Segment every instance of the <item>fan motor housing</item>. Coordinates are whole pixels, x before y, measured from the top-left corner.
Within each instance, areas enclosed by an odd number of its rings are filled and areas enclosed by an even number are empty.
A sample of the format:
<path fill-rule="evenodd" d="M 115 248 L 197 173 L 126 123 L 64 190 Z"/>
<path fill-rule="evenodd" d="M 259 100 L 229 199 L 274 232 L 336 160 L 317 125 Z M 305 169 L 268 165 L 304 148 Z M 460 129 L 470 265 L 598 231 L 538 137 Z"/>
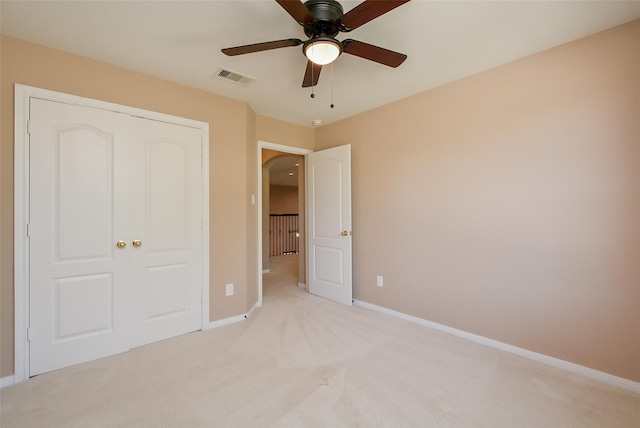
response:
<path fill-rule="evenodd" d="M 339 21 L 342 17 L 344 13 L 342 6 L 336 0 L 308 0 L 304 4 L 314 19 L 312 23 L 304 25 L 304 31 L 307 36 L 311 38 L 318 37 L 335 37 L 339 32 Z"/>

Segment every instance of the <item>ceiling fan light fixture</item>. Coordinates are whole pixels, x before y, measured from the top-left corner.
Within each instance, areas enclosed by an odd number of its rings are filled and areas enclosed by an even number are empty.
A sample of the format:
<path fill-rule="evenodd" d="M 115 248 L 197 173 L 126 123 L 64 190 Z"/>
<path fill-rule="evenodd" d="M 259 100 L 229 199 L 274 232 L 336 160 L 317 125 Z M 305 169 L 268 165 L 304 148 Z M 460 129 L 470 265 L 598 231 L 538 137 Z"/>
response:
<path fill-rule="evenodd" d="M 295 38 L 276 40 L 222 49 L 222 53 L 228 56 L 240 55 L 302 45 L 303 54 L 308 58 L 302 85 L 303 89 L 317 85 L 320 73 L 324 65 L 332 64 L 343 52 L 393 68 L 397 67 L 407 59 L 406 55 L 377 46 L 351 39 L 340 41 L 336 39 L 338 34 L 349 32 L 381 16 L 406 3 L 411 0 L 363 0 L 357 5 L 345 13 L 338 0 L 275 0 L 303 29 L 304 34 L 309 38 L 305 41 Z M 316 97 L 312 89 L 311 98 Z"/>
<path fill-rule="evenodd" d="M 332 63 L 342 52 L 342 44 L 335 39 L 322 37 L 323 38 L 318 38 L 312 39 L 304 45 L 304 51 L 305 55 L 309 60 L 318 65 L 326 65 Z"/>

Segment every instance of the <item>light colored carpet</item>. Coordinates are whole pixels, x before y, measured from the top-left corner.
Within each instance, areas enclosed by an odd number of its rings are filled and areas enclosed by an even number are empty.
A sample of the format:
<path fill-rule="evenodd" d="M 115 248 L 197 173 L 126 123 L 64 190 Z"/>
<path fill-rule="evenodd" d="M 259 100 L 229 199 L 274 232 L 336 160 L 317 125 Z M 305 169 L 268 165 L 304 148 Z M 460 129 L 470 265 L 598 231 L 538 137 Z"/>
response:
<path fill-rule="evenodd" d="M 348 308 L 311 295 L 296 286 L 295 265 L 297 256 L 285 256 L 272 259 L 271 273 L 264 276 L 264 305 L 251 319 L 225 327 L 191 334 L 139 348 L 123 354 L 49 373 L 1 390 L 1 427 L 98 427 L 102 426 L 177 427 L 322 427 L 405 427 L 640 427 L 640 395 L 613 387 L 408 322 L 357 307 Z"/>

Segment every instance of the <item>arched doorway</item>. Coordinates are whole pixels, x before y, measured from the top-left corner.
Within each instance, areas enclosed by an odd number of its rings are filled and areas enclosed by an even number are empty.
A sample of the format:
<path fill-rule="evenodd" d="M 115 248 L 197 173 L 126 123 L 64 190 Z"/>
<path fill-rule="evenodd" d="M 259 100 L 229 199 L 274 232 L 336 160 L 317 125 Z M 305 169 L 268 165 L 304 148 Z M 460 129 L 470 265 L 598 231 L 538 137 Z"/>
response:
<path fill-rule="evenodd" d="M 258 142 L 258 158 L 260 167 L 258 204 L 260 215 L 259 222 L 259 263 L 258 306 L 262 306 L 263 276 L 271 273 L 271 239 L 270 230 L 272 189 L 277 199 L 274 207 L 273 214 L 297 214 L 297 228 L 293 229 L 287 226 L 283 230 L 291 239 L 294 234 L 297 254 L 290 253 L 297 261 L 297 266 L 289 266 L 294 269 L 297 277 L 296 285 L 306 289 L 306 239 L 305 216 L 305 172 L 304 168 L 305 156 L 310 150 L 262 142 Z M 285 252 L 291 251 L 285 247 Z M 271 182 L 273 177 L 273 187 Z"/>

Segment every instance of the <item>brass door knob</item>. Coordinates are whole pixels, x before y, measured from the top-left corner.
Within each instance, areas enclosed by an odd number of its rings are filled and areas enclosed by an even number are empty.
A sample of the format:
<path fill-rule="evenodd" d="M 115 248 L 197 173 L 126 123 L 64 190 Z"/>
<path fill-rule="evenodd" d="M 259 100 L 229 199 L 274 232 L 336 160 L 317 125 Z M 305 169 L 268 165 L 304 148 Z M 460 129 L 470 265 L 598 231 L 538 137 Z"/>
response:
<path fill-rule="evenodd" d="M 142 241 L 140 240 L 134 240 L 132 243 L 133 246 L 136 247 L 136 248 L 141 246 L 142 245 Z"/>
<path fill-rule="evenodd" d="M 124 241 L 121 240 L 116 243 L 117 248 L 122 249 L 126 247 L 127 243 Z"/>
<path fill-rule="evenodd" d="M 348 231 L 344 230 L 346 231 L 342 231 L 341 234 L 343 236 L 347 236 L 349 235 Z"/>

